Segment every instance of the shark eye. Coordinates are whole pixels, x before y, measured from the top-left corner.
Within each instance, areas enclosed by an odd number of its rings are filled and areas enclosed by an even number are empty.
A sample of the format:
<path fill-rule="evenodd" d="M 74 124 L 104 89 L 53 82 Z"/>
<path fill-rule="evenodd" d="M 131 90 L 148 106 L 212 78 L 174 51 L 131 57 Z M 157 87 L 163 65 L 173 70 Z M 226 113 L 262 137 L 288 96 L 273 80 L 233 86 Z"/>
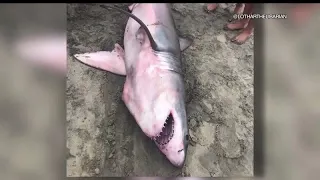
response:
<path fill-rule="evenodd" d="M 186 141 L 189 141 L 189 135 L 186 135 L 185 137 Z"/>

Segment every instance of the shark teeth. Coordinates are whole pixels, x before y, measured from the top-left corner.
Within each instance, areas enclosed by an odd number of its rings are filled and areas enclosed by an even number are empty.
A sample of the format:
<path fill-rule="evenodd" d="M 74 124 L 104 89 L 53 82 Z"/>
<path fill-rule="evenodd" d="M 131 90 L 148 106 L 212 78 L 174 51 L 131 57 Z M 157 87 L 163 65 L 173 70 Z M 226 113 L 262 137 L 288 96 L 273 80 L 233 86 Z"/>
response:
<path fill-rule="evenodd" d="M 169 121 L 169 115 L 166 119 L 166 120 L 160 132 L 158 132 L 160 133 L 156 135 L 156 137 L 160 137 L 162 132 L 163 132 L 164 129 L 166 124 L 167 124 L 168 119 Z"/>
<path fill-rule="evenodd" d="M 172 138 L 174 134 L 174 120 L 171 114 L 167 117 L 167 118 L 161 131 L 158 135 L 155 135 L 157 136 L 152 139 L 157 143 L 157 144 L 162 146 L 167 144 L 168 143 L 169 143 Z M 170 133 L 170 136 L 168 137 L 162 137 L 167 139 L 164 141 L 163 139 L 159 139 L 160 136 L 161 138 L 163 131 L 167 128 L 165 127 L 169 128 L 171 127 L 167 127 L 170 123 L 169 124 L 170 116 L 172 121 L 171 123 L 172 129 Z M 162 136 L 166 136 L 165 134 Z"/>

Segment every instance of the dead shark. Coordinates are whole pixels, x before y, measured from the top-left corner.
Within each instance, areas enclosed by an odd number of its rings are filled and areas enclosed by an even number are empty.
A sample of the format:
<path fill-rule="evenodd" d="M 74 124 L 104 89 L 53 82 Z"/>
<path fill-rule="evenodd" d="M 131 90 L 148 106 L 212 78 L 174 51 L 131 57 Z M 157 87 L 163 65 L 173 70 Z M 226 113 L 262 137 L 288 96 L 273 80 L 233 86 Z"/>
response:
<path fill-rule="evenodd" d="M 99 5 L 104 8 L 112 8 L 122 12 L 129 16 L 124 35 L 124 50 L 119 44 L 115 44 L 113 51 L 101 51 L 73 55 L 76 59 L 90 66 L 117 74 L 126 76 L 126 78 L 123 90 L 122 99 L 133 116 L 141 129 L 148 137 L 152 138 L 158 147 L 171 163 L 177 167 L 182 167 L 185 161 L 188 147 L 188 126 L 185 107 L 185 95 L 184 84 L 181 66 L 181 52 L 190 46 L 192 42 L 190 39 L 182 38 L 177 35 L 175 25 L 169 4 L 161 3 L 154 4 L 148 3 L 136 3 L 129 6 L 130 13 L 121 9 L 107 5 Z"/>

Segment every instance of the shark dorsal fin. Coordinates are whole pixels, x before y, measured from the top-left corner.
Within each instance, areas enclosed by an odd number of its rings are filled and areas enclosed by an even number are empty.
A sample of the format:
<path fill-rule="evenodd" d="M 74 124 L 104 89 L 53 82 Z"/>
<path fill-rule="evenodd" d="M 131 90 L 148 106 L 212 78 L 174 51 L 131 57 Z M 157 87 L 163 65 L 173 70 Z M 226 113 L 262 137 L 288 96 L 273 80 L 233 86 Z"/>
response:
<path fill-rule="evenodd" d="M 156 51 L 159 51 L 158 46 L 154 40 L 149 30 L 145 24 L 137 17 L 131 13 L 128 12 L 117 7 L 112 6 L 108 5 L 100 5 L 100 7 L 108 9 L 110 8 L 115 9 L 125 14 L 133 19 L 140 24 L 140 25 L 145 31 L 148 37 L 151 44 L 152 49 Z"/>

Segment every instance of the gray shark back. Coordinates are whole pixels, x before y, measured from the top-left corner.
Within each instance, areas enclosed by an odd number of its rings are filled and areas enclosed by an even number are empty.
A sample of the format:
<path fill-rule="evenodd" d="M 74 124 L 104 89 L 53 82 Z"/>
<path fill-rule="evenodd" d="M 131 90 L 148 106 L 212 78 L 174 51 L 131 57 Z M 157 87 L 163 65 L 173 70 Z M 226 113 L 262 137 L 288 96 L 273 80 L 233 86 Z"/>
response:
<path fill-rule="evenodd" d="M 172 14 L 171 9 L 171 5 L 169 4 L 164 3 L 160 4 L 153 4 L 154 12 L 155 10 L 156 19 L 158 20 L 155 33 L 153 35 L 154 40 L 158 46 L 158 50 L 162 52 L 165 52 L 173 54 L 176 58 L 180 58 L 181 51 L 180 50 L 179 42 L 179 38 L 177 34 L 174 20 Z"/>

